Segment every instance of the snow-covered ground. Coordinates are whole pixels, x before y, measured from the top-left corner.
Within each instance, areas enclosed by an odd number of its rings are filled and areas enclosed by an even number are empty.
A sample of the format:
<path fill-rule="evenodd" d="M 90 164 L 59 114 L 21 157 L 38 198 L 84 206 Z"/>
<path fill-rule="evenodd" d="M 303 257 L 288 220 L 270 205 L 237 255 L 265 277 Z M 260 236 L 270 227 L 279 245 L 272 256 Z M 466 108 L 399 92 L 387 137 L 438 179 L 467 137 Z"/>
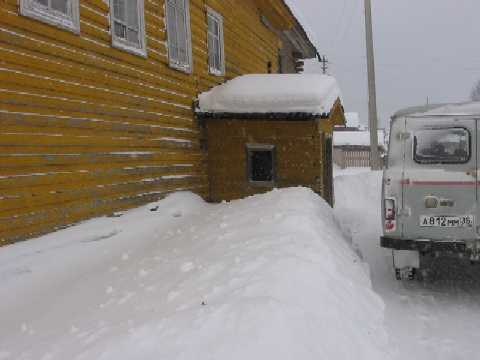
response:
<path fill-rule="evenodd" d="M 384 326 L 384 303 L 372 289 L 366 266 L 342 235 L 332 211 L 323 200 L 306 188 L 282 189 L 227 204 L 209 205 L 191 193 L 177 193 L 160 202 L 131 211 L 120 217 L 96 219 L 40 238 L 0 249 L 0 359 L 64 360 L 121 359 L 212 359 L 385 360 L 391 359 L 389 341 Z"/>
<path fill-rule="evenodd" d="M 380 205 L 381 172 L 371 172 L 367 169 L 336 170 L 335 187 L 336 206 L 335 214 L 341 223 L 347 238 L 351 238 L 369 265 L 374 289 L 382 298 L 386 305 L 385 322 L 396 358 L 403 359 L 429 360 L 474 359 L 480 358 L 480 333 L 478 325 L 480 321 L 480 266 L 472 267 L 468 264 L 459 264 L 455 261 L 434 263 L 435 275 L 427 282 L 398 282 L 394 280 L 390 253 L 378 246 L 381 229 L 379 203 Z"/>
<path fill-rule="evenodd" d="M 442 263 L 436 265 L 437 273 L 429 282 L 397 282 L 392 274 L 390 253 L 378 246 L 381 228 L 379 210 L 381 173 L 362 169 L 335 169 L 336 205 L 334 211 L 309 190 L 300 188 L 284 189 L 234 202 L 212 205 L 189 193 L 177 193 L 157 203 L 130 211 L 119 217 L 97 219 L 30 241 L 0 248 L 0 360 L 115 359 L 276 359 L 349 359 L 414 359 L 423 360 L 477 359 L 480 353 L 480 268 L 447 267 Z"/>

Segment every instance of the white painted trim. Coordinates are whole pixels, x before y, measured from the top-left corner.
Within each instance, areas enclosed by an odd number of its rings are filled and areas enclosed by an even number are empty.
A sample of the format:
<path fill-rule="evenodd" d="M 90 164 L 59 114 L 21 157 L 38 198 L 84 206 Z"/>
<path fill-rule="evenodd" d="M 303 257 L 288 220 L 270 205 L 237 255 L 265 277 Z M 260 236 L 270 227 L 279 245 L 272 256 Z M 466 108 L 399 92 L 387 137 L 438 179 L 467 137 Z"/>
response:
<path fill-rule="evenodd" d="M 167 51 L 169 63 L 170 67 L 183 72 L 189 74 L 193 73 L 193 63 L 192 40 L 191 29 L 190 8 L 190 4 L 189 0 L 181 0 L 184 1 L 185 16 L 185 20 L 186 28 L 185 30 L 186 34 L 188 63 L 181 63 L 177 60 L 171 58 L 168 44 L 170 40 L 169 38 L 171 35 L 168 31 L 168 23 L 167 2 L 169 0 L 165 0 L 164 8 L 165 20 L 165 31 L 167 34 Z"/>
<path fill-rule="evenodd" d="M 144 0 L 137 0 L 139 32 L 140 47 L 133 43 L 129 42 L 125 39 L 117 37 L 114 31 L 114 25 L 115 19 L 113 11 L 113 0 L 109 0 L 110 11 L 110 15 L 109 19 L 110 25 L 110 31 L 112 42 L 112 46 L 116 48 L 133 54 L 147 58 L 147 44 L 145 31 Z"/>
<path fill-rule="evenodd" d="M 20 14 L 49 24 L 72 32 L 76 34 L 80 33 L 79 1 L 80 0 L 70 0 L 71 8 L 71 14 L 67 15 L 44 6 L 33 0 L 19 0 Z"/>
<path fill-rule="evenodd" d="M 225 62 L 224 39 L 224 27 L 223 16 L 219 13 L 207 5 L 207 43 L 208 65 L 208 69 L 209 73 L 218 76 L 225 76 Z M 221 61 L 221 68 L 218 72 L 218 69 L 213 69 L 210 64 L 210 55 L 208 45 L 208 16 L 212 17 L 218 22 L 219 26 L 220 53 Z"/>

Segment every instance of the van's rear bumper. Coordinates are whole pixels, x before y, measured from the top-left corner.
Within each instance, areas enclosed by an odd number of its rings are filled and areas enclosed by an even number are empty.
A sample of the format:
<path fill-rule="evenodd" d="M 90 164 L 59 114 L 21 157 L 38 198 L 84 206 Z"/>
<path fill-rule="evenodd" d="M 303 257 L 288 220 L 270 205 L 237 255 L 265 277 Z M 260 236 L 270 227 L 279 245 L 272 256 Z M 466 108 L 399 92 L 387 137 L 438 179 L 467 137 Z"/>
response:
<path fill-rule="evenodd" d="M 436 241 L 425 239 L 418 240 L 400 239 L 381 236 L 380 241 L 381 247 L 397 250 L 414 250 L 422 252 L 433 252 L 437 251 L 441 252 L 460 253 L 469 253 L 474 252 L 476 247 L 475 240 L 471 241 Z"/>

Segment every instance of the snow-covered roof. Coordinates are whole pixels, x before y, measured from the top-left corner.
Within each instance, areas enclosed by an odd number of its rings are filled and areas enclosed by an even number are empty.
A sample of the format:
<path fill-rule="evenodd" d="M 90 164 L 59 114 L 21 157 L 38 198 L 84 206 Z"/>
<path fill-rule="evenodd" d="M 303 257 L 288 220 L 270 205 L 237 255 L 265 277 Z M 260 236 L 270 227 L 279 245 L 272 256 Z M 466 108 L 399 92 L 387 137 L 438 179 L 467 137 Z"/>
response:
<path fill-rule="evenodd" d="M 480 115 L 480 102 L 466 102 L 462 103 L 457 103 L 431 104 L 418 106 L 414 107 L 410 107 L 405 109 L 400 110 L 393 115 L 392 118 L 395 118 L 407 116 L 426 116 L 445 115 L 443 116 L 452 115 Z"/>
<path fill-rule="evenodd" d="M 334 133 L 333 138 L 333 142 L 334 146 L 370 146 L 370 131 L 339 131 Z M 378 130 L 378 142 L 380 146 L 385 146 L 385 134 L 384 130 Z"/>
<path fill-rule="evenodd" d="M 316 74 L 255 74 L 240 76 L 199 95 L 199 104 L 197 112 L 202 113 L 222 113 L 245 114 L 251 113 L 255 114 L 268 113 L 306 113 L 316 115 L 322 115 L 329 114 L 335 103 L 341 96 L 340 90 L 334 77 Z"/>
<path fill-rule="evenodd" d="M 347 127 L 356 128 L 360 128 L 360 121 L 359 114 L 355 112 L 347 112 L 346 114 L 345 112 L 346 126 Z"/>
<path fill-rule="evenodd" d="M 319 44 L 319 42 L 310 24 L 306 19 L 306 17 L 303 12 L 304 11 L 301 11 L 295 0 L 285 0 L 285 2 L 288 7 L 303 29 L 306 35 L 312 44 Z"/>
<path fill-rule="evenodd" d="M 480 115 L 480 102 L 467 102 L 469 103 L 448 104 L 440 106 L 423 114 L 427 116 L 434 115 Z"/>

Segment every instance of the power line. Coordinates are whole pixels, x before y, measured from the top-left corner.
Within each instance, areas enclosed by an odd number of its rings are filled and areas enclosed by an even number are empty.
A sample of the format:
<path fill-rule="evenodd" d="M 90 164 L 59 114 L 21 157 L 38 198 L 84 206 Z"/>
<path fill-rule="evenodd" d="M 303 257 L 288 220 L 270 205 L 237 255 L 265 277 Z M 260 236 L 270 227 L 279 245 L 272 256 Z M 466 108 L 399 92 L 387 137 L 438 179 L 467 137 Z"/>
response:
<path fill-rule="evenodd" d="M 337 44 L 341 43 L 348 34 L 350 30 L 351 26 L 353 22 L 354 15 L 360 3 L 356 1 L 352 4 L 351 10 L 348 14 L 347 18 L 346 26 L 338 39 L 335 44 L 335 50 L 337 45 Z"/>
<path fill-rule="evenodd" d="M 346 9 L 347 0 L 343 0 L 343 3 L 338 21 L 336 27 L 337 27 L 335 36 L 332 36 L 331 39 L 330 47 L 328 48 L 332 48 L 336 43 L 336 39 L 338 38 L 338 34 L 339 34 L 342 27 L 342 21 L 344 18 L 345 13 Z"/>

